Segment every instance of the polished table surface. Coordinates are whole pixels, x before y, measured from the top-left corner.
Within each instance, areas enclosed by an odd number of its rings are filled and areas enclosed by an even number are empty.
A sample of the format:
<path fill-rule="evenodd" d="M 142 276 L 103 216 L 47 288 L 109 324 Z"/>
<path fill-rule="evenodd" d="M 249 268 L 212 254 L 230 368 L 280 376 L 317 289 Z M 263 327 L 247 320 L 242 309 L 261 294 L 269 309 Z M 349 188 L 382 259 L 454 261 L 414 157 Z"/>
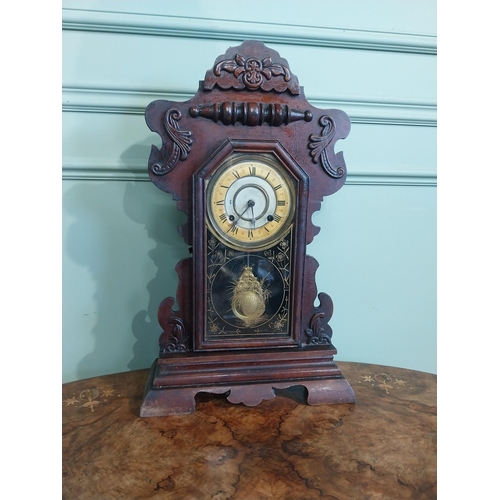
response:
<path fill-rule="evenodd" d="M 357 404 L 310 406 L 304 403 L 304 389 L 300 386 L 276 391 L 277 396 L 254 407 L 230 404 L 223 395 L 199 393 L 196 411 L 188 415 L 150 418 L 139 418 L 139 409 L 149 370 L 134 371 L 88 379 L 63 385 L 63 498 L 67 500 L 143 499 L 244 500 L 279 499 L 375 500 L 432 499 L 437 498 L 436 459 L 436 376 L 428 373 L 377 365 L 339 362 L 339 366 L 356 393 Z"/>

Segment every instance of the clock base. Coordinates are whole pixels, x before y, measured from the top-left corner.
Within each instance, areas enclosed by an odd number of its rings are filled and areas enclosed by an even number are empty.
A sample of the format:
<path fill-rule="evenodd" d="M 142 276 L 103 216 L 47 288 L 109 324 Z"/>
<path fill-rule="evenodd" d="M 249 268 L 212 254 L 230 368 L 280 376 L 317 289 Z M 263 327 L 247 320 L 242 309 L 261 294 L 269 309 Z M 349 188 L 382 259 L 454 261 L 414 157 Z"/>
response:
<path fill-rule="evenodd" d="M 354 403 L 356 399 L 353 390 L 333 360 L 334 346 L 300 350 L 270 350 L 251 353 L 247 352 L 219 353 L 195 353 L 177 354 L 170 357 L 157 359 L 151 368 L 140 411 L 140 417 L 152 417 L 193 413 L 196 408 L 195 395 L 200 392 L 223 394 L 227 393 L 227 401 L 236 404 L 241 403 L 247 406 L 255 406 L 265 399 L 271 399 L 275 397 L 274 389 L 283 389 L 293 386 L 301 385 L 307 389 L 307 404 L 312 405 Z"/>

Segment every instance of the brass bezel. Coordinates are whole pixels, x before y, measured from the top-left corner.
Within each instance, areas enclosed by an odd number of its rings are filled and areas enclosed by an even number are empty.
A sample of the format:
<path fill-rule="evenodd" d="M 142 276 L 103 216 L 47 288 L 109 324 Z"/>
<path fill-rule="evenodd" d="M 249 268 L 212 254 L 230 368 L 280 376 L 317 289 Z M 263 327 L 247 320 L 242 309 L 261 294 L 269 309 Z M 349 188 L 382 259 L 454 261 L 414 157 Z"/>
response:
<path fill-rule="evenodd" d="M 265 250 L 273 246 L 291 230 L 295 213 L 296 203 L 296 189 L 294 182 L 289 173 L 285 170 L 277 159 L 272 154 L 238 153 L 232 155 L 221 164 L 210 178 L 206 180 L 206 218 L 207 224 L 211 231 L 226 245 L 234 250 L 247 251 L 256 251 Z M 216 220 L 216 214 L 214 214 L 214 203 L 212 197 L 213 192 L 217 185 L 218 181 L 224 177 L 229 170 L 233 170 L 242 163 L 252 163 L 263 164 L 272 171 L 276 172 L 283 181 L 289 201 L 285 218 L 278 226 L 273 225 L 274 220 L 268 223 L 271 233 L 268 237 L 253 241 L 249 240 L 245 241 L 240 238 L 235 238 L 222 229 L 221 225 Z"/>

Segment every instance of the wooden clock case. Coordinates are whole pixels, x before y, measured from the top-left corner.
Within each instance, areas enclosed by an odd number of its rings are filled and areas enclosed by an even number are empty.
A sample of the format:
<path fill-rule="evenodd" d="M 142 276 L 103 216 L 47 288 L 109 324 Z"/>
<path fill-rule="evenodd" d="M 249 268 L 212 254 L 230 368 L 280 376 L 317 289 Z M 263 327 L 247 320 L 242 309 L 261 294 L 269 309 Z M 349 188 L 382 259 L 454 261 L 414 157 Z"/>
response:
<path fill-rule="evenodd" d="M 160 355 L 151 368 L 140 413 L 144 417 L 189 413 L 195 410 L 195 395 L 199 392 L 226 394 L 228 401 L 253 406 L 275 395 L 273 390 L 302 384 L 308 390 L 307 404 L 351 403 L 355 401 L 354 392 L 333 360 L 336 350 L 331 343 L 332 331 L 328 323 L 333 313 L 333 302 L 326 293 L 317 293 L 315 276 L 318 262 L 306 253 L 306 247 L 320 231 L 312 222 L 312 215 L 319 209 L 324 196 L 333 194 L 345 184 L 346 169 L 342 153 L 334 153 L 335 142 L 348 136 L 351 121 L 343 111 L 313 108 L 307 101 L 295 75 L 291 73 L 287 61 L 261 42 L 247 41 L 217 58 L 193 98 L 185 102 L 154 101 L 147 108 L 145 114 L 148 127 L 161 136 L 162 148 L 152 147 L 148 167 L 151 180 L 160 189 L 173 195 L 179 209 L 187 215 L 186 223 L 178 227 L 180 235 L 192 250 L 192 256 L 180 261 L 176 268 L 179 279 L 176 297 L 165 298 L 159 307 L 158 318 L 162 331 L 159 341 Z M 294 241 L 293 280 L 291 287 L 290 334 L 280 340 L 270 338 L 224 339 L 213 341 L 206 331 L 206 273 L 205 182 L 227 158 L 239 154 L 264 154 L 276 159 L 297 182 Z"/>

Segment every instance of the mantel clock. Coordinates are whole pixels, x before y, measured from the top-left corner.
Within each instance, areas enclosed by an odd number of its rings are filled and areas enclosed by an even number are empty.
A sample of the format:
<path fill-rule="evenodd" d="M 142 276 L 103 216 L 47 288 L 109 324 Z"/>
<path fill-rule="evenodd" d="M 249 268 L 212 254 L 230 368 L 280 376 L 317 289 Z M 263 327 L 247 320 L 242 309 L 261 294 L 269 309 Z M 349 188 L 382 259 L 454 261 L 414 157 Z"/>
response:
<path fill-rule="evenodd" d="M 143 417 L 188 413 L 195 410 L 195 395 L 199 392 L 226 394 L 228 401 L 252 406 L 275 396 L 273 389 L 301 385 L 306 387 L 308 404 L 350 403 L 355 401 L 354 392 L 333 359 L 337 351 L 331 342 L 332 331 L 328 323 L 333 313 L 333 302 L 326 293 L 317 293 L 315 281 L 317 261 L 306 253 L 306 247 L 320 230 L 312 222 L 312 214 L 320 208 L 323 197 L 334 193 L 345 184 L 346 170 L 342 153 L 334 153 L 335 142 L 348 136 L 351 121 L 343 111 L 316 109 L 309 104 L 286 60 L 260 42 L 248 41 L 218 57 L 193 98 L 184 103 L 156 100 L 148 106 L 145 113 L 148 126 L 162 138 L 162 148 L 152 147 L 148 167 L 151 180 L 158 188 L 173 195 L 179 209 L 187 215 L 187 222 L 178 229 L 192 253 L 176 265 L 179 281 L 176 298 L 168 297 L 160 305 L 158 317 L 162 331 L 159 341 L 159 356 L 152 366 L 140 412 Z"/>

